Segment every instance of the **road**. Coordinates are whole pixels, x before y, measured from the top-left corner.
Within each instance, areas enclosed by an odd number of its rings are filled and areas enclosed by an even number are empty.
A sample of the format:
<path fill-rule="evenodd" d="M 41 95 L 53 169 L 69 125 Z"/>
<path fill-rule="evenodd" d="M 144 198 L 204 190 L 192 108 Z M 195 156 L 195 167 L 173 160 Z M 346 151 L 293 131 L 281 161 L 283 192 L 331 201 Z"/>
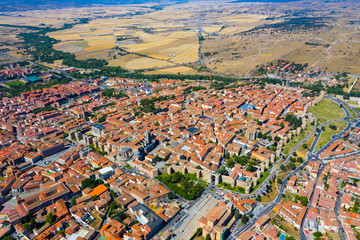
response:
<path fill-rule="evenodd" d="M 339 211 L 341 203 L 341 201 L 343 194 L 342 190 L 339 186 L 340 191 L 339 192 L 338 198 L 335 206 L 335 213 L 339 227 L 339 233 L 341 237 L 341 239 L 346 239 L 346 236 L 341 223 L 339 217 Z"/>

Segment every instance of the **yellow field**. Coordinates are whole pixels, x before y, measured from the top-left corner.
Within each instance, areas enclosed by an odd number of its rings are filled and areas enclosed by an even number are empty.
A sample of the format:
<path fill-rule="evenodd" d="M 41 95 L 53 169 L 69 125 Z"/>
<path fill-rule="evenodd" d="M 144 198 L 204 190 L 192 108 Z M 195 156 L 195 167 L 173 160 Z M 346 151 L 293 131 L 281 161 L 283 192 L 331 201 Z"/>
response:
<path fill-rule="evenodd" d="M 108 60 L 109 64 L 109 66 L 121 66 L 119 67 L 125 68 L 126 63 L 134 59 L 138 58 L 138 56 L 134 54 L 129 54 L 124 56 L 118 57 L 115 59 Z"/>
<path fill-rule="evenodd" d="M 22 54 L 20 54 L 14 51 L 11 51 L 6 53 L 12 56 L 17 58 L 21 58 L 26 57 Z"/>
<path fill-rule="evenodd" d="M 221 28 L 221 26 L 217 26 L 213 27 L 203 27 L 204 31 L 213 33 L 214 32 L 218 32 Z"/>
<path fill-rule="evenodd" d="M 198 48 L 199 48 L 198 44 L 195 44 L 173 58 L 172 57 L 171 61 L 177 63 L 182 63 L 193 62 L 198 60 Z"/>
<path fill-rule="evenodd" d="M 164 37 L 160 35 L 154 35 L 143 32 L 135 32 L 135 34 L 134 35 L 138 37 L 144 41 L 146 43 L 154 42 L 159 41 L 161 41 Z"/>
<path fill-rule="evenodd" d="M 93 31 L 85 32 L 81 32 L 81 34 L 86 35 L 102 34 L 107 33 L 112 33 L 112 30 L 95 30 Z"/>
<path fill-rule="evenodd" d="M 242 19 L 246 20 L 251 19 L 264 19 L 268 16 L 264 15 L 256 15 L 246 14 L 248 15 L 240 14 L 242 15 L 237 15 L 221 17 L 219 19 L 223 20 L 227 20 Z"/>
<path fill-rule="evenodd" d="M 147 69 L 161 67 L 168 66 L 172 64 L 170 63 L 165 61 L 154 59 L 144 57 L 140 57 L 129 61 L 126 63 L 125 68 L 130 70 Z"/>
<path fill-rule="evenodd" d="M 114 38 L 112 35 L 108 35 L 106 36 L 88 36 L 82 37 L 83 39 L 87 41 L 90 41 L 95 40 L 93 41 L 100 40 L 112 40 L 113 42 Z"/>
<path fill-rule="evenodd" d="M 110 43 L 114 43 L 114 39 L 111 37 L 112 38 L 99 39 L 95 40 L 91 40 L 87 42 L 88 44 L 88 45 L 92 46 L 104 44 Z"/>
<path fill-rule="evenodd" d="M 114 31 L 114 33 L 116 36 L 120 36 L 125 34 L 126 32 L 126 30 L 122 31 Z"/>
<path fill-rule="evenodd" d="M 116 47 L 116 44 L 113 42 L 111 43 L 100 44 L 92 46 L 85 48 L 84 49 L 85 52 L 90 52 L 95 51 L 108 49 Z"/>
<path fill-rule="evenodd" d="M 153 30 L 156 32 L 160 32 L 168 30 L 168 28 L 160 28 Z"/>
<path fill-rule="evenodd" d="M 172 39 L 166 38 L 168 39 L 164 39 L 157 41 L 147 43 L 133 44 L 129 45 L 125 45 L 122 47 L 130 52 L 141 52 L 146 50 L 164 45 L 169 44 L 175 41 L 176 41 L 176 39 Z"/>
<path fill-rule="evenodd" d="M 78 33 L 71 33 L 55 32 L 51 32 L 53 33 L 49 33 L 48 35 L 53 38 L 57 39 L 61 41 L 79 40 L 83 39 L 82 38 Z"/>
<path fill-rule="evenodd" d="M 177 73 L 184 74 L 196 74 L 197 72 L 197 71 L 189 67 L 184 66 L 180 66 L 178 67 L 174 67 L 157 70 L 153 71 L 145 72 L 145 74 L 179 74 Z"/>
<path fill-rule="evenodd" d="M 168 36 L 168 38 L 171 38 L 178 39 L 192 37 L 197 37 L 197 33 L 196 32 L 188 31 L 177 31 L 173 33 Z"/>

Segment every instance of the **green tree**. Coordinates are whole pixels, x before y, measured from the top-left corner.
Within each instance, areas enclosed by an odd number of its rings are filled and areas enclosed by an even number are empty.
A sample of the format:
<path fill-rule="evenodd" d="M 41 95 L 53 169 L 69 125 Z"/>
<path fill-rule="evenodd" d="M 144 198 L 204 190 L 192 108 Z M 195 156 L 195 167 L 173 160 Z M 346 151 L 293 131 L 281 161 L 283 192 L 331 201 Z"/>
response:
<path fill-rule="evenodd" d="M 11 235 L 8 235 L 3 237 L 2 236 L 1 240 L 14 240 L 14 239 Z"/>
<path fill-rule="evenodd" d="M 234 164 L 234 160 L 231 158 L 229 159 L 227 159 L 225 163 L 225 166 L 228 168 L 233 168 L 235 163 Z"/>
<path fill-rule="evenodd" d="M 292 162 L 291 161 L 288 165 L 291 170 L 292 170 L 296 169 L 296 165 Z"/>
<path fill-rule="evenodd" d="M 318 232 L 314 232 L 313 235 L 315 236 L 315 240 L 321 240 L 321 239 L 323 235 L 321 232 L 317 231 Z"/>
<path fill-rule="evenodd" d="M 53 224 L 56 222 L 57 216 L 51 212 L 47 214 L 46 218 L 45 222 L 46 220 L 46 223 Z"/>
<path fill-rule="evenodd" d="M 335 125 L 329 125 L 329 128 L 335 131 L 336 129 L 337 131 L 337 126 Z"/>
<path fill-rule="evenodd" d="M 256 200 L 256 201 L 261 202 L 261 195 L 257 195 Z"/>
<path fill-rule="evenodd" d="M 37 227 L 37 222 L 36 224 L 35 217 L 30 213 L 25 217 L 27 218 L 25 218 L 27 222 L 22 221 L 24 229 L 28 231 L 31 231 Z"/>
<path fill-rule="evenodd" d="M 224 166 L 222 166 L 222 167 L 217 169 L 216 172 L 217 173 L 219 173 L 223 175 L 228 175 L 228 173 Z"/>
<path fill-rule="evenodd" d="M 235 219 L 239 219 L 240 218 L 240 214 L 238 209 L 235 209 L 234 215 Z"/>
<path fill-rule="evenodd" d="M 244 214 L 241 219 L 242 224 L 246 224 L 248 221 L 248 217 Z"/>
<path fill-rule="evenodd" d="M 280 168 L 282 171 L 286 171 L 286 166 L 282 165 L 281 164 Z"/>
<path fill-rule="evenodd" d="M 99 179 L 95 180 L 94 178 L 86 178 L 88 179 L 84 179 L 81 184 L 82 189 L 84 189 L 88 187 L 92 188 L 92 189 L 104 183 L 103 180 Z"/>
<path fill-rule="evenodd" d="M 209 234 L 207 234 L 205 239 L 207 240 L 211 240 L 211 238 Z"/>

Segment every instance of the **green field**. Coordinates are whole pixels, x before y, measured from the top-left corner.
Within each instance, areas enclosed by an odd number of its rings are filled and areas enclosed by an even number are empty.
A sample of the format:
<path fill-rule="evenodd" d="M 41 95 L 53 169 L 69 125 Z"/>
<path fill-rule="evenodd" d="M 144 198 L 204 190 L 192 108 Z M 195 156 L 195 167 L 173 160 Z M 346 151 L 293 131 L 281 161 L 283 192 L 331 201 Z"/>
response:
<path fill-rule="evenodd" d="M 21 81 L 13 81 L 11 82 L 4 83 L 8 86 L 13 87 L 14 87 L 22 85 L 25 85 L 25 83 Z"/>
<path fill-rule="evenodd" d="M 315 147 L 315 150 L 319 150 L 320 149 L 330 141 L 332 135 L 336 134 L 342 131 L 347 125 L 347 121 L 343 120 L 337 122 L 326 124 L 325 127 L 325 131 L 322 131 L 321 135 Z M 335 130 L 331 129 L 329 125 L 333 125 L 337 127 L 337 129 Z"/>
<path fill-rule="evenodd" d="M 282 150 L 283 154 L 288 155 L 293 148 L 303 139 L 313 131 L 312 127 L 310 123 L 308 123 L 304 131 L 298 135 L 296 136 L 290 141 L 286 144 L 284 146 Z"/>
<path fill-rule="evenodd" d="M 325 122 L 332 120 L 339 119 L 345 117 L 345 113 L 341 107 L 335 102 L 331 99 L 325 98 L 325 99 L 321 101 L 321 102 L 310 108 L 309 107 L 309 112 L 313 113 L 316 118 L 317 122 L 317 126 Z"/>

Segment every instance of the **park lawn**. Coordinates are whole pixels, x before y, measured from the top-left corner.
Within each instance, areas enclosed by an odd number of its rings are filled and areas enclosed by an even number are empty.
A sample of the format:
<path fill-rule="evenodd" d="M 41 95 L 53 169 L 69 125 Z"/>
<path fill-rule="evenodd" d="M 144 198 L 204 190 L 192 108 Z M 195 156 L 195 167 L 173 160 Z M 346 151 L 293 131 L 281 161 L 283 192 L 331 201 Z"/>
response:
<path fill-rule="evenodd" d="M 345 117 L 345 113 L 343 109 L 334 101 L 330 99 L 326 98 L 314 106 L 310 108 L 309 107 L 309 112 L 313 113 L 313 114 L 316 118 L 317 122 L 317 126 L 318 126 L 323 123 L 332 120 L 339 119 Z"/>
<path fill-rule="evenodd" d="M 296 136 L 286 144 L 283 146 L 282 150 L 283 154 L 288 155 L 295 146 L 303 139 L 309 134 L 311 133 L 312 129 L 311 125 L 309 122 L 306 126 L 305 130 L 301 132 L 301 133 Z"/>
<path fill-rule="evenodd" d="M 25 83 L 21 81 L 11 81 L 13 82 L 9 82 L 5 83 L 6 85 L 10 87 L 14 87 L 22 85 L 25 85 Z"/>
<path fill-rule="evenodd" d="M 332 123 L 327 124 L 323 127 L 325 127 L 325 131 L 322 131 L 321 135 L 315 147 L 315 150 L 319 150 L 331 140 L 331 136 L 340 132 L 347 126 L 347 121 L 343 120 Z M 335 130 L 334 130 L 329 127 L 330 125 L 334 125 L 338 128 Z"/>
<path fill-rule="evenodd" d="M 296 151 L 298 157 L 302 157 L 304 160 L 305 158 L 306 157 L 310 147 L 311 147 L 312 144 L 315 138 L 315 135 L 311 136 L 305 143 L 306 144 L 308 148 L 305 149 L 303 146 L 299 146 L 301 147 Z"/>

